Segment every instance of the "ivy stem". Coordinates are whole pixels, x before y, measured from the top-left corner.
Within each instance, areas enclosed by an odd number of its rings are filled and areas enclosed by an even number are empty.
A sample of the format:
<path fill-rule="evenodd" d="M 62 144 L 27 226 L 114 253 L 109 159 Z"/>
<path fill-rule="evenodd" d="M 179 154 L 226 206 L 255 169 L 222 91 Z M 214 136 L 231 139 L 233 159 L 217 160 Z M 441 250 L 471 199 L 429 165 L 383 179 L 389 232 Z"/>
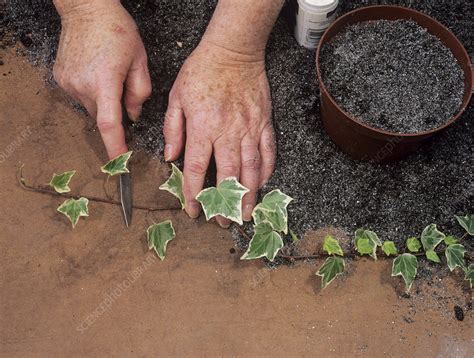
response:
<path fill-rule="evenodd" d="M 326 258 L 332 256 L 326 253 L 322 253 L 309 255 L 286 255 L 278 253 L 276 257 L 293 261 L 298 260 L 313 259 Z M 248 235 L 243 229 L 242 226 L 237 226 L 239 233 L 248 241 L 252 240 Z M 363 256 L 358 255 L 354 253 L 350 252 L 351 253 L 344 253 L 344 258 L 358 258 Z M 425 252 L 420 252 L 416 253 L 411 253 L 416 257 L 425 256 Z M 395 257 L 387 256 L 383 256 L 379 256 L 378 259 L 392 259 Z M 467 251 L 465 254 L 465 258 L 469 260 L 473 260 L 471 256 Z M 442 254 L 442 252 L 437 252 L 438 256 Z"/>
<path fill-rule="evenodd" d="M 279 253 L 278 253 L 276 257 L 289 260 L 291 261 L 298 260 L 312 259 L 325 258 L 333 256 L 325 253 L 308 255 L 286 255 Z M 237 228 L 240 234 L 248 241 L 252 240 L 251 239 L 243 229 L 241 226 L 237 226 Z M 344 257 L 351 258 L 355 258 L 356 256 L 355 254 L 351 253 L 345 253 Z"/>
<path fill-rule="evenodd" d="M 122 205 L 120 201 L 92 196 L 72 195 L 74 194 L 64 193 L 60 194 L 55 191 L 44 186 L 34 186 L 27 184 L 27 183 L 23 176 L 23 164 L 18 171 L 18 180 L 21 187 L 25 190 L 48 195 L 53 196 L 69 198 L 73 199 L 77 199 L 81 197 L 84 197 L 91 201 L 120 206 Z M 181 210 L 181 206 L 157 207 L 151 207 L 140 205 L 133 205 L 132 208 L 139 210 L 144 210 L 149 212 L 160 211 L 177 210 Z"/>

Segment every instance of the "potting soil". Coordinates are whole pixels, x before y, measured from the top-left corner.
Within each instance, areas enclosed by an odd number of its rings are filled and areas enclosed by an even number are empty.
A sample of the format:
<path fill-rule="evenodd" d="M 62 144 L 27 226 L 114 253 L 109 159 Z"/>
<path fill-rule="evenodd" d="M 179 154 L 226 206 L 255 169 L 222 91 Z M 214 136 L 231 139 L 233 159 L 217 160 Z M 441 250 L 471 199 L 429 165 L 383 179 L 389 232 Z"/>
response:
<path fill-rule="evenodd" d="M 464 72 L 452 53 L 441 41 L 415 22 L 403 20 L 394 21 L 380 20 L 359 23 L 348 26 L 322 47 L 320 64 L 323 82 L 330 94 L 343 109 L 355 118 L 373 127 L 397 133 L 415 133 L 434 129 L 444 124 L 457 113 L 462 104 L 464 92 Z"/>

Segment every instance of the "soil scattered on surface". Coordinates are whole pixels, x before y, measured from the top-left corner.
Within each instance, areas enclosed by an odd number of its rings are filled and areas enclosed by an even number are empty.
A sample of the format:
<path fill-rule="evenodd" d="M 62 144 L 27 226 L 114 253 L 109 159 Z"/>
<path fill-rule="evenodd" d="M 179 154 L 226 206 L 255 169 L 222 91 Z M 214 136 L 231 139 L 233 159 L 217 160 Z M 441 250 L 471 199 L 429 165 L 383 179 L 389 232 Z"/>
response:
<path fill-rule="evenodd" d="M 373 127 L 397 133 L 415 133 L 434 129 L 442 125 L 456 114 L 462 103 L 464 92 L 464 73 L 453 54 L 441 41 L 415 22 L 403 20 L 395 21 L 382 20 L 358 23 L 348 26 L 322 48 L 320 64 L 324 83 L 331 95 L 342 108 L 357 119 Z"/>
<path fill-rule="evenodd" d="M 395 239 L 400 249 L 407 237 L 418 236 L 426 225 L 437 222 L 441 230 L 457 235 L 463 233 L 453 216 L 474 212 L 474 185 L 472 168 L 474 164 L 474 131 L 470 106 L 457 124 L 432 140 L 429 144 L 405 160 L 389 165 L 382 165 L 356 161 L 339 151 L 324 131 L 319 115 L 319 99 L 315 71 L 314 53 L 298 46 L 286 22 L 280 19 L 272 32 L 267 51 L 267 70 L 272 94 L 274 123 L 278 146 L 277 167 L 271 180 L 262 191 L 262 195 L 277 187 L 295 199 L 289 207 L 290 228 L 298 234 L 328 226 L 342 228 L 352 235 L 356 228 L 365 227 L 377 232 L 382 240 Z M 135 128 L 135 136 L 141 149 L 162 159 L 163 139 L 161 132 L 169 91 L 182 63 L 198 43 L 213 12 L 215 1 L 161 1 L 158 7 L 153 1 L 122 1 L 137 22 L 147 50 L 154 94 L 145 105 L 141 121 Z M 22 1 L 12 0 L 7 4 L 8 10 L 5 22 L 15 35 L 26 31 L 33 42 L 30 46 L 21 50 L 37 63 L 46 63 L 50 66 L 55 54 L 59 31 L 59 20 L 49 0 L 27 5 Z M 409 5 L 413 1 L 383 2 L 370 3 L 394 3 L 413 6 L 444 23 L 461 39 L 469 52 L 474 50 L 469 1 L 416 3 Z M 341 14 L 356 7 L 367 5 L 365 1 L 343 1 L 340 8 Z M 235 234 L 236 241 L 241 235 Z"/>

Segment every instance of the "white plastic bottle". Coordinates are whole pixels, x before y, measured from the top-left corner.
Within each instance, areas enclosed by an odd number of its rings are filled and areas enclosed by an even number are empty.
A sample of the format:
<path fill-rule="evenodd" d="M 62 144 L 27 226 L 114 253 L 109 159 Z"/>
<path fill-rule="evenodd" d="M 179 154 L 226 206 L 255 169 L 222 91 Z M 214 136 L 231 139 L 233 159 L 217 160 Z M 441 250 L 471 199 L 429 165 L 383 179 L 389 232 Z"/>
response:
<path fill-rule="evenodd" d="M 323 33 L 330 24 L 334 21 L 339 0 L 297 0 L 298 5 L 296 9 L 296 14 L 295 37 L 299 44 L 309 49 L 314 49 L 316 48 Z"/>

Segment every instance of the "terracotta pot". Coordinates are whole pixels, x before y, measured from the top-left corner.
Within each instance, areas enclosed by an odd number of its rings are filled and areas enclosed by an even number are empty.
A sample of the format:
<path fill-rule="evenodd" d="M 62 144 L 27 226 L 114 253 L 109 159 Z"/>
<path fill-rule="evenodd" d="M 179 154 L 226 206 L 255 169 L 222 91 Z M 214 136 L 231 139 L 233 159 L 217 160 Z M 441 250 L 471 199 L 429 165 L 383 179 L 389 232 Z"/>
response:
<path fill-rule="evenodd" d="M 326 130 L 334 142 L 345 152 L 357 159 L 381 162 L 388 162 L 401 159 L 418 148 L 429 138 L 451 125 L 457 120 L 468 105 L 471 97 L 473 85 L 473 72 L 469 55 L 461 43 L 452 32 L 431 17 L 414 10 L 397 6 L 369 6 L 352 11 L 339 18 L 326 30 L 321 39 L 316 52 L 316 67 L 320 90 L 321 110 L 321 117 Z M 465 81 L 463 102 L 457 114 L 440 127 L 427 131 L 417 133 L 403 134 L 391 132 L 371 127 L 357 120 L 343 110 L 330 95 L 322 79 L 320 65 L 320 54 L 322 46 L 329 41 L 347 26 L 359 22 L 382 19 L 391 20 L 405 19 L 414 21 L 434 35 L 447 47 L 451 50 L 464 72 Z"/>

